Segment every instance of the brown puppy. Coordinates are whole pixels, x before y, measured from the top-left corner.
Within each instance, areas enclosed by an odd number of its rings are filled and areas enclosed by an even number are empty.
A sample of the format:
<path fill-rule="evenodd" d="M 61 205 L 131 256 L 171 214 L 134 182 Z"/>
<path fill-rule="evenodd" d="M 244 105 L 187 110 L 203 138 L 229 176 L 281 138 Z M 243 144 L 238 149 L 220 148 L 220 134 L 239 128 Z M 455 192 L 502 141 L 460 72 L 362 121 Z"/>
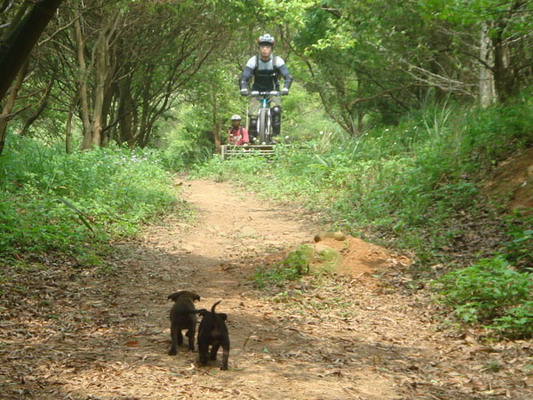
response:
<path fill-rule="evenodd" d="M 223 352 L 221 370 L 228 370 L 228 363 L 230 347 L 229 333 L 225 322 L 227 319 L 227 314 L 221 313 L 215 313 L 215 308 L 221 302 L 219 301 L 212 306 L 211 312 L 204 310 L 199 310 L 199 314 L 202 316 L 202 320 L 199 325 L 198 340 L 199 360 L 201 365 L 207 364 L 209 353 L 211 360 L 216 360 L 219 347 L 222 346 Z M 211 346 L 211 350 L 209 352 L 209 346 Z"/>
<path fill-rule="evenodd" d="M 194 338 L 196 329 L 197 317 L 196 315 L 197 311 L 194 305 L 194 301 L 200 301 L 200 295 L 190 291 L 177 291 L 167 297 L 175 302 L 170 311 L 171 331 L 171 347 L 168 353 L 170 355 L 177 355 L 177 346 L 183 344 L 183 339 L 182 330 L 187 329 L 187 335 L 189 343 L 188 347 L 190 351 L 194 351 Z"/>

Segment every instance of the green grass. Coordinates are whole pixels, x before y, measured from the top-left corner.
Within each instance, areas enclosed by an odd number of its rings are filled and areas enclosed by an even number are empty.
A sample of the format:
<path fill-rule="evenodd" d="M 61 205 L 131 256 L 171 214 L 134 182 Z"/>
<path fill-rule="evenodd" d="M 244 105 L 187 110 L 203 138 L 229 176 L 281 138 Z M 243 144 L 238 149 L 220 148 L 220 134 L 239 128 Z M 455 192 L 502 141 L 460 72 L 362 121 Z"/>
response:
<path fill-rule="evenodd" d="M 456 318 L 468 324 L 479 323 L 485 324 L 487 328 L 504 336 L 518 338 L 531 338 L 533 334 L 533 277 L 530 273 L 516 271 L 503 256 L 481 260 L 469 267 L 454 271 L 444 276 L 437 281 L 440 296 L 439 300 L 453 309 Z"/>
<path fill-rule="evenodd" d="M 464 279 L 479 287 L 491 286 L 491 272 L 499 275 L 501 289 L 511 287 L 518 278 L 527 281 L 532 270 L 531 219 L 526 213 L 501 218 L 499 206 L 482 194 L 483 180 L 492 168 L 518 150 L 533 146 L 533 115 L 530 97 L 524 96 L 511 104 L 495 106 L 485 109 L 448 105 L 424 109 L 393 127 L 375 127 L 358 138 L 347 137 L 334 129 L 310 136 L 306 142 L 278 145 L 274 159 L 251 158 L 222 161 L 216 156 L 195 170 L 192 176 L 207 176 L 215 179 L 237 182 L 271 200 L 297 202 L 329 216 L 329 220 L 334 227 L 375 242 L 414 252 L 418 276 L 432 277 L 430 266 L 443 263 L 462 271 L 476 271 Z M 463 309 L 455 305 L 451 288 L 444 292 L 459 319 L 465 323 L 483 324 L 492 332 L 511 337 L 529 337 L 531 322 L 531 299 L 524 295 L 513 297 L 513 302 L 504 302 L 502 298 L 482 297 L 474 303 L 467 303 Z M 467 246 L 469 229 L 476 235 L 498 235 L 498 247 L 463 247 L 459 258 L 452 251 L 459 239 Z M 282 279 L 285 269 L 275 268 L 271 272 L 259 271 L 259 282 Z M 465 283 L 455 294 L 467 296 L 471 293 Z M 479 222 L 476 228 L 470 222 Z M 494 314 L 485 316 L 487 310 Z"/>
<path fill-rule="evenodd" d="M 495 106 L 489 109 L 433 108 L 396 126 L 375 128 L 360 138 L 351 138 L 338 134 L 323 134 L 308 142 L 279 146 L 274 160 L 253 158 L 222 161 L 216 156 L 194 172 L 194 176 L 209 176 L 215 179 L 239 182 L 258 191 L 268 198 L 282 201 L 293 200 L 303 203 L 311 209 L 325 210 L 340 228 L 356 233 L 371 232 L 377 237 L 388 237 L 397 247 L 412 249 L 427 263 L 439 256 L 439 249 L 447 245 L 457 232 L 454 218 L 466 212 L 475 216 L 484 200 L 480 193 L 480 180 L 491 166 L 502 160 L 515 150 L 533 145 L 533 115 L 526 100 L 510 106 Z"/>
<path fill-rule="evenodd" d="M 35 258 L 42 254 L 75 258 L 80 265 L 92 265 L 100 263 L 100 256 L 106 253 L 106 244 L 113 238 L 136 234 L 144 222 L 170 211 L 176 203 L 176 195 L 170 186 L 170 176 L 161 166 L 156 153 L 147 151 L 133 151 L 122 148 L 98 149 L 66 155 L 60 147 L 48 146 L 35 141 L 9 137 L 9 145 L 0 159 L 0 229 L 2 233 L 0 240 L 0 259 L 11 260 L 18 258 Z"/>
<path fill-rule="evenodd" d="M 297 280 L 309 272 L 311 258 L 314 250 L 308 245 L 301 245 L 296 249 L 288 253 L 286 257 L 281 261 L 270 267 L 265 267 L 257 269 L 254 275 L 253 279 L 257 287 L 262 288 L 266 287 L 268 285 L 283 285 L 285 282 Z"/>

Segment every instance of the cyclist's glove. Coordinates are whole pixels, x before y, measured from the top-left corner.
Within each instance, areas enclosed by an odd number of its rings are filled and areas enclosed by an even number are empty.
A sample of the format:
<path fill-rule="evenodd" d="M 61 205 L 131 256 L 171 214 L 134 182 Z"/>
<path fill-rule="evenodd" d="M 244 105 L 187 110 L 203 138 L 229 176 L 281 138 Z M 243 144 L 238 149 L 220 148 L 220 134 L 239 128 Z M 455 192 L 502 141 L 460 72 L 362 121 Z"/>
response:
<path fill-rule="evenodd" d="M 287 95 L 289 94 L 289 90 L 288 88 L 284 88 L 282 89 L 280 94 L 283 95 Z"/>
<path fill-rule="evenodd" d="M 244 88 L 240 90 L 241 97 L 242 96 L 247 96 L 248 94 L 248 89 Z"/>

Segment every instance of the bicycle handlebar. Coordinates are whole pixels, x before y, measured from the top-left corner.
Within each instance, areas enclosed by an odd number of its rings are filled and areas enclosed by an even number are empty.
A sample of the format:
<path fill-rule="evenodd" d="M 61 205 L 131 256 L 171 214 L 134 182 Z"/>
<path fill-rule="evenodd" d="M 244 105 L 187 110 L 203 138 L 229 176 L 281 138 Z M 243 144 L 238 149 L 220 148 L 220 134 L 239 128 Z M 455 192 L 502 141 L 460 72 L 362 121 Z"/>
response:
<path fill-rule="evenodd" d="M 276 96 L 281 95 L 281 92 L 279 91 L 251 91 L 248 95 L 248 96 L 253 97 Z"/>

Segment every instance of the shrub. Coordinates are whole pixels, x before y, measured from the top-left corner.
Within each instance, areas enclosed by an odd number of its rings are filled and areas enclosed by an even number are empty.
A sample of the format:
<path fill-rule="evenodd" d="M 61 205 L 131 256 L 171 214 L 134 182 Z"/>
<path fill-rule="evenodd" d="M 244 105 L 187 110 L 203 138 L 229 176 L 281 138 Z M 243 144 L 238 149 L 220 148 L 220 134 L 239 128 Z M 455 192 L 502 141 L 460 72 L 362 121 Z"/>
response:
<path fill-rule="evenodd" d="M 254 280 L 257 286 L 261 288 L 265 287 L 268 284 L 280 284 L 288 280 L 292 281 L 298 279 L 309 272 L 310 261 L 313 251 L 311 247 L 306 245 L 301 245 L 296 249 L 288 253 L 284 260 L 280 261 L 270 268 L 266 267 L 261 268 L 256 271 L 254 276 Z"/>
<path fill-rule="evenodd" d="M 525 271 L 533 272 L 533 229 L 530 228 L 533 226 L 533 214 L 524 216 L 518 214 L 514 214 L 506 218 L 509 234 L 512 239 L 508 242 L 504 243 L 502 252 L 504 257 L 510 262 L 517 266 L 518 269 Z"/>
<path fill-rule="evenodd" d="M 533 332 L 533 324 L 527 322 L 532 322 L 533 316 L 531 312 L 533 280 L 530 274 L 516 271 L 509 264 L 501 255 L 495 258 L 481 260 L 469 267 L 451 272 L 438 280 L 437 284 L 440 288 L 440 301 L 453 309 L 456 317 L 464 323 L 481 323 L 493 330 L 511 336 L 530 337 Z"/>
<path fill-rule="evenodd" d="M 521 304 L 508 310 L 505 315 L 495 318 L 493 324 L 488 325 L 488 328 L 503 336 L 511 338 L 531 338 L 533 334 L 533 301 L 526 301 Z"/>
<path fill-rule="evenodd" d="M 64 256 L 73 256 L 80 260 L 94 260 L 93 254 L 101 253 L 110 237 L 133 234 L 139 230 L 140 223 L 169 210 L 177 201 L 169 180 L 169 175 L 161 167 L 156 153 L 145 150 L 134 151 L 119 147 L 100 149 L 66 155 L 61 147 L 43 145 L 37 141 L 13 137 L 0 161 L 0 228 L 2 232 L 0 239 L 0 258 L 36 256 L 53 253 Z"/>

